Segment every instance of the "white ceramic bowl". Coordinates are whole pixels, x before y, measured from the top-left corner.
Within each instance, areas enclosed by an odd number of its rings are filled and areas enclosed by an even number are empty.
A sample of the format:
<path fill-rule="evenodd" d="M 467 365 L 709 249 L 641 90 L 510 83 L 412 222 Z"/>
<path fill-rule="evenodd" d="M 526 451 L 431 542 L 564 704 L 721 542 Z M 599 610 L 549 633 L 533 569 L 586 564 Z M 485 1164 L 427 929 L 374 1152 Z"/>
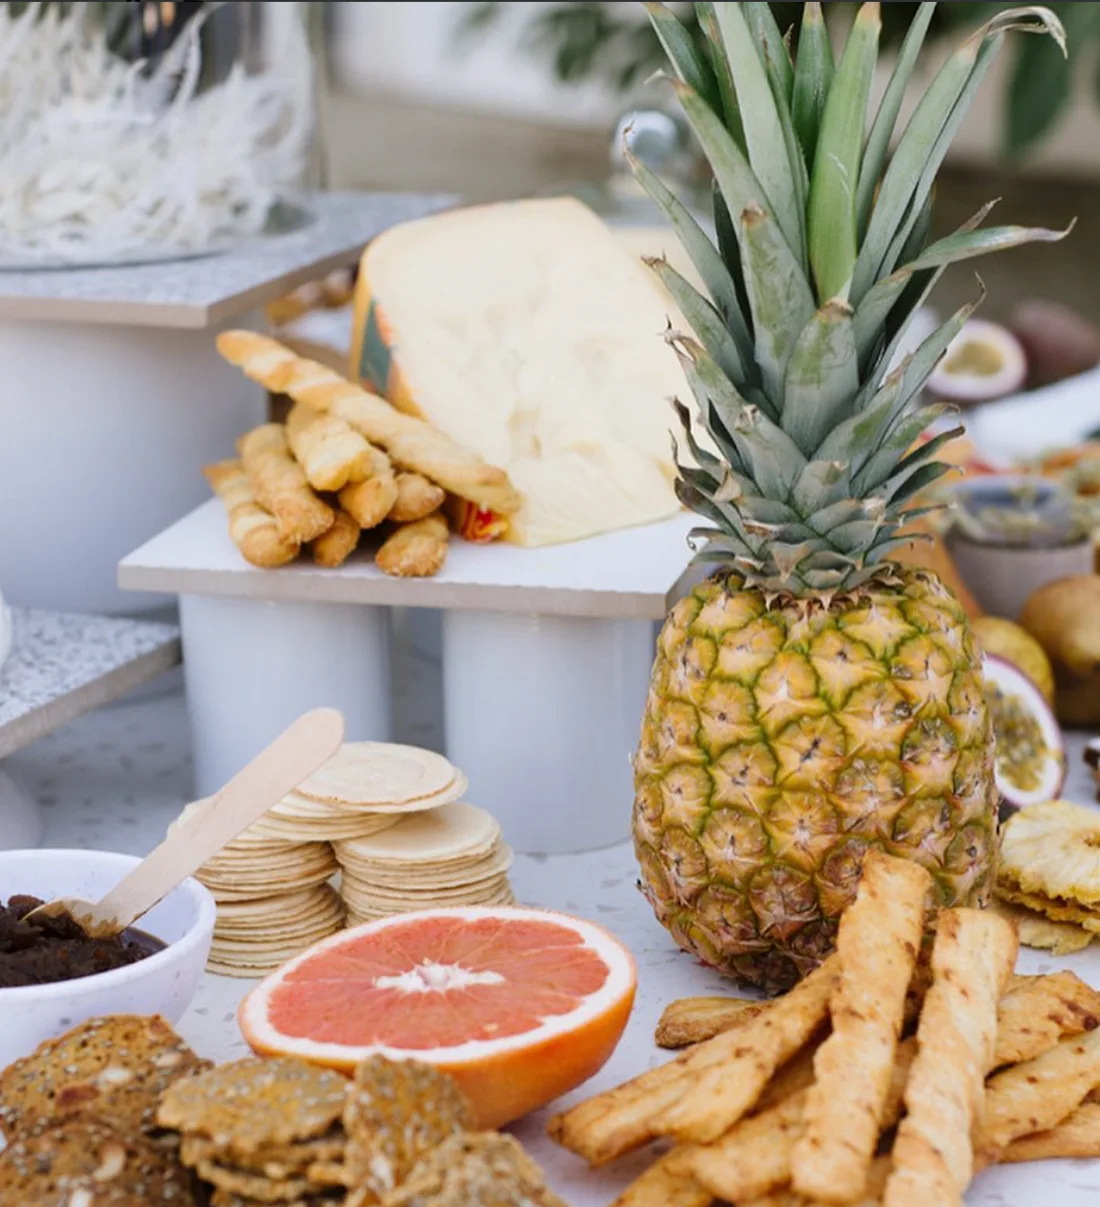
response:
<path fill-rule="evenodd" d="M 169 944 L 165 949 L 133 965 L 62 983 L 0 989 L 0 1069 L 32 1051 L 41 1041 L 59 1035 L 88 1018 L 115 1013 L 160 1014 L 175 1024 L 183 1015 L 194 997 L 208 957 L 216 915 L 216 904 L 207 890 L 194 879 L 185 880 L 138 923 L 139 928 Z M 41 849 L 0 852 L 0 899 L 7 900 L 12 894 L 31 894 L 47 899 L 67 895 L 96 901 L 140 861 L 126 854 L 80 850 Z"/>

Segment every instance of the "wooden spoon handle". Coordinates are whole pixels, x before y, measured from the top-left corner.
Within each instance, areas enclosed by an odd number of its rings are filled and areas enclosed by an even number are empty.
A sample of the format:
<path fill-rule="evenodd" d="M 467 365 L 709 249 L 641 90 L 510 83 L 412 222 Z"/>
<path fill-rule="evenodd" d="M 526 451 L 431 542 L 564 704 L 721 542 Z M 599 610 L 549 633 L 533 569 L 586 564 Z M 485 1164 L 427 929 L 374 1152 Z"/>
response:
<path fill-rule="evenodd" d="M 330 759 L 339 749 L 344 737 L 344 719 L 337 710 L 320 708 L 303 715 L 241 771 L 191 819 L 181 825 L 99 903 L 96 912 L 100 917 L 115 916 L 121 930 L 135 921 L 282 798 Z"/>

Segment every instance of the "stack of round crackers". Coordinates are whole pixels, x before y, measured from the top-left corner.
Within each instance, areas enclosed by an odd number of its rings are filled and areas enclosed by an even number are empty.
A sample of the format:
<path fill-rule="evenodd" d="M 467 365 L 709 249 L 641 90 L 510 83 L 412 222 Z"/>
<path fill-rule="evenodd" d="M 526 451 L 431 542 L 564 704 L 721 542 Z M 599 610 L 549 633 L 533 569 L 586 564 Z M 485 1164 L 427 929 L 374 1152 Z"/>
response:
<path fill-rule="evenodd" d="M 276 839 L 258 832 L 252 826 L 231 842 L 196 873 L 196 878 L 208 888 L 219 905 L 207 971 L 217 974 L 250 978 L 266 975 L 306 948 L 343 928 L 345 910 L 339 894 L 327 883 L 338 868 L 330 844 L 322 841 Z M 205 803 L 197 802 L 182 813 L 180 822 Z"/>
<path fill-rule="evenodd" d="M 408 814 L 434 809 L 460 799 L 469 785 L 464 775 L 441 755 L 414 747 L 376 742 L 347 742 L 333 758 L 275 806 L 251 828 L 257 835 L 289 842 L 316 841 L 337 842 L 369 836 L 392 827 Z"/>
<path fill-rule="evenodd" d="M 218 902 L 218 914 L 208 967 L 211 973 L 250 978 L 261 977 L 344 926 L 346 910 L 341 896 L 329 882 L 339 869 L 332 845 L 378 837 L 415 815 L 453 805 L 467 790 L 466 777 L 441 755 L 412 747 L 374 742 L 346 743 L 334 757 L 204 865 L 196 875 Z M 184 812 L 181 821 L 203 805 L 200 801 Z"/>
<path fill-rule="evenodd" d="M 348 923 L 354 925 L 391 914 L 445 906 L 503 905 L 515 903 L 507 875 L 513 858 L 491 813 L 469 804 L 454 802 L 407 818 L 398 826 L 373 835 L 340 841 L 333 845 L 342 870 L 341 892 L 348 908 Z"/>

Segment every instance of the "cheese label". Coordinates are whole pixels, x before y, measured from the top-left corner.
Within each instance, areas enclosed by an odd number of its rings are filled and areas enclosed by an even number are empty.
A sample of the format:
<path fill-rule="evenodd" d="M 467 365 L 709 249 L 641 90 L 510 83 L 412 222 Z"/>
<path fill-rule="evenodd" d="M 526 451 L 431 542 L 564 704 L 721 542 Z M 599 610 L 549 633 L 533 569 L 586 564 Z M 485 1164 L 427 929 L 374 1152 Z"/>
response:
<path fill-rule="evenodd" d="M 380 310 L 375 299 L 368 296 L 365 319 L 363 323 L 357 368 L 358 379 L 367 387 L 386 397 L 394 365 L 389 345 L 383 333 L 383 323 Z"/>

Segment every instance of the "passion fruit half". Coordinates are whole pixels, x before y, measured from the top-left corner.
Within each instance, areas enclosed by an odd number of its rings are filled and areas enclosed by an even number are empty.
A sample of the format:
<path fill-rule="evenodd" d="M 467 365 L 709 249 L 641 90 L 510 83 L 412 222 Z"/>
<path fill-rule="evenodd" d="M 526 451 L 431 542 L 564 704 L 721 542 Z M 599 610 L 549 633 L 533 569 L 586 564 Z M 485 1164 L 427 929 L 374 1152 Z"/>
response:
<path fill-rule="evenodd" d="M 1003 657 L 985 654 L 983 664 L 987 702 L 992 716 L 996 747 L 995 777 L 1000 794 L 1011 806 L 1022 807 L 1056 798 L 1061 792 L 1066 777 L 1066 757 L 1062 732 L 1052 711 L 1038 688 L 1021 670 Z"/>
<path fill-rule="evenodd" d="M 1027 360 L 1022 344 L 1010 331 L 996 323 L 984 320 L 971 320 L 966 322 L 929 378 L 927 388 L 933 394 L 945 400 L 973 404 L 991 401 L 1017 392 L 1023 388 L 1028 372 Z"/>

